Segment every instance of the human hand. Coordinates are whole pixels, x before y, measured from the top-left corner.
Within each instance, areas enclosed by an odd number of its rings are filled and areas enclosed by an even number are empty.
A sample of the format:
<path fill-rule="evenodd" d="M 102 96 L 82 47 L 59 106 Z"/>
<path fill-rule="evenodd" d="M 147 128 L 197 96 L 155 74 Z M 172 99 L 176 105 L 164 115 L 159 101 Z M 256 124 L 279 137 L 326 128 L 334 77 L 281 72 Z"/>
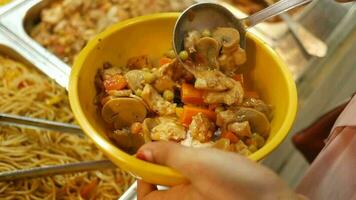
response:
<path fill-rule="evenodd" d="M 252 199 L 256 200 L 263 199 L 287 199 L 289 200 L 298 199 L 298 195 L 293 192 L 277 175 L 270 170 L 240 155 L 211 148 L 190 148 L 171 142 L 154 142 L 147 144 L 140 148 L 137 154 L 138 158 L 151 162 L 171 167 L 185 176 L 189 181 L 188 183 L 175 186 L 165 191 L 158 191 L 155 186 L 140 180 L 138 182 L 138 200 L 157 200 L 166 199 L 173 200 L 177 199 L 182 200 L 197 200 L 201 199 L 208 200 L 223 199 L 227 200 L 231 199 Z"/>

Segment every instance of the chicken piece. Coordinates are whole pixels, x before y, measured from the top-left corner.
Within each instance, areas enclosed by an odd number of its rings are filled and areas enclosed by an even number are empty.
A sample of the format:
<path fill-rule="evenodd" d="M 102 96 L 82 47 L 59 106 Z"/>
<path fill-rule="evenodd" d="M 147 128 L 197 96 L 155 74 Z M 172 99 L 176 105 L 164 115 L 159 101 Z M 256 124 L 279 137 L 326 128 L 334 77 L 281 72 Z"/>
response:
<path fill-rule="evenodd" d="M 159 117 L 158 119 L 159 123 L 158 125 L 151 129 L 151 139 L 154 140 L 174 141 L 180 141 L 185 139 L 186 137 L 186 132 L 184 128 L 184 126 L 179 123 L 178 124 L 178 119 L 174 117 Z"/>
<path fill-rule="evenodd" d="M 195 49 L 195 45 L 197 41 L 201 38 L 201 34 L 197 31 L 190 31 L 192 32 L 188 32 L 188 36 L 184 38 L 184 46 L 186 50 L 190 53 L 192 53 L 196 51 Z"/>
<path fill-rule="evenodd" d="M 251 98 L 245 99 L 242 105 L 245 107 L 253 108 L 260 112 L 261 112 L 266 115 L 266 116 L 270 121 L 273 117 L 272 108 L 272 106 L 267 104 L 263 101 L 259 99 Z"/>
<path fill-rule="evenodd" d="M 175 85 L 175 83 L 169 76 L 165 75 L 159 78 L 155 81 L 154 86 L 157 91 L 162 93 L 163 92 L 166 90 L 173 90 L 173 89 Z"/>
<path fill-rule="evenodd" d="M 237 119 L 235 111 L 231 109 L 228 109 L 228 110 L 217 113 L 216 123 L 219 127 L 224 128 L 225 126 L 226 125 L 233 122 L 236 122 Z"/>
<path fill-rule="evenodd" d="M 234 143 L 234 151 L 244 156 L 249 156 L 251 153 L 248 148 L 248 147 L 243 141 L 239 140 L 235 145 Z"/>
<path fill-rule="evenodd" d="M 141 70 L 131 70 L 125 74 L 125 77 L 128 83 L 129 88 L 134 91 L 136 91 L 138 89 L 143 89 L 144 83 L 144 77 L 145 71 Z"/>
<path fill-rule="evenodd" d="M 174 64 L 175 66 L 174 61 L 170 63 L 168 63 L 163 65 L 154 72 L 154 77 L 155 75 L 156 79 L 154 83 L 154 86 L 157 91 L 161 93 L 165 91 L 166 90 L 173 90 L 175 83 L 171 78 L 173 74 Z"/>
<path fill-rule="evenodd" d="M 157 77 L 161 77 L 167 75 L 167 76 L 171 76 L 173 75 L 173 71 L 175 64 L 176 60 L 175 58 L 172 62 L 168 63 L 165 64 L 159 67 L 158 70 L 157 69 L 154 73 L 154 75 Z"/>
<path fill-rule="evenodd" d="M 172 64 L 174 64 L 172 68 L 172 80 L 176 81 L 177 82 L 181 82 L 183 81 L 188 82 L 192 82 L 190 81 L 194 80 L 194 75 L 185 69 L 183 65 L 179 62 L 177 60 Z"/>
<path fill-rule="evenodd" d="M 231 147 L 230 140 L 226 138 L 221 138 L 217 140 L 213 146 L 215 148 L 225 151 L 230 151 L 231 149 Z"/>
<path fill-rule="evenodd" d="M 248 121 L 243 121 L 245 122 L 235 122 L 228 125 L 228 130 L 234 133 L 238 136 L 243 137 L 250 137 L 252 135 L 250 126 Z"/>
<path fill-rule="evenodd" d="M 241 83 L 229 78 L 229 82 L 234 86 L 232 88 L 226 91 L 222 92 L 214 92 L 208 91 L 204 96 L 204 102 L 208 104 L 214 104 L 223 103 L 229 105 L 237 104 L 241 104 L 243 100 L 244 92 Z"/>
<path fill-rule="evenodd" d="M 189 126 L 189 131 L 190 131 L 193 138 L 193 139 L 198 140 L 198 141 L 203 143 L 208 142 L 210 141 L 215 131 L 215 127 L 214 123 L 209 120 L 204 114 L 200 113 L 196 114 L 198 115 L 193 116 L 191 124 Z"/>
<path fill-rule="evenodd" d="M 164 76 L 168 76 L 174 83 L 174 81 L 179 82 L 184 80 L 189 82 L 190 81 L 194 79 L 194 76 L 184 68 L 184 67 L 177 59 L 173 59 L 173 61 L 164 65 L 163 65 L 155 72 L 155 76 L 159 78 Z"/>
<path fill-rule="evenodd" d="M 205 142 L 203 143 L 195 139 L 193 139 L 193 138 L 189 132 L 186 134 L 186 138 L 184 140 L 180 141 L 180 144 L 187 147 L 200 148 L 204 148 L 213 147 L 215 143 L 214 141 Z"/>
<path fill-rule="evenodd" d="M 238 66 L 244 64 L 246 61 L 246 51 L 240 48 L 236 48 L 236 49 L 231 51 L 231 52 L 222 51 L 222 55 L 219 56 L 218 60 L 220 68 L 224 73 L 229 75 L 233 75 L 238 68 Z"/>
<path fill-rule="evenodd" d="M 196 79 L 194 87 L 198 89 L 200 89 L 218 92 L 227 90 L 234 87 L 234 81 L 221 72 L 217 70 L 198 70 L 194 72 L 194 75 Z"/>
<path fill-rule="evenodd" d="M 138 56 L 130 58 L 127 63 L 127 68 L 132 69 L 138 69 L 147 68 L 151 68 L 151 64 L 149 59 L 148 56 L 144 55 L 140 56 Z"/>
<path fill-rule="evenodd" d="M 113 76 L 118 74 L 122 74 L 123 72 L 123 70 L 121 68 L 117 67 L 113 67 L 109 64 L 107 63 L 105 64 L 104 65 L 104 69 L 98 73 L 102 74 L 101 75 L 102 80 L 106 80 Z"/>
<path fill-rule="evenodd" d="M 150 109 L 160 115 L 170 115 L 175 114 L 175 112 L 176 104 L 171 103 L 165 100 L 151 85 L 147 84 L 146 84 L 142 92 L 141 97 L 144 101 L 148 105 Z"/>
<path fill-rule="evenodd" d="M 60 6 L 56 6 L 56 7 L 51 8 L 47 10 L 43 10 L 41 14 L 41 18 L 43 22 L 47 22 L 49 24 L 55 24 L 59 22 L 64 16 L 63 10 Z"/>
<path fill-rule="evenodd" d="M 132 95 L 132 91 L 130 90 L 112 90 L 108 91 L 109 96 L 114 97 L 130 97 Z"/>
<path fill-rule="evenodd" d="M 80 8 L 85 1 L 83 0 L 64 0 L 63 3 L 64 12 L 67 14 L 71 14 L 69 13 L 74 12 Z"/>
<path fill-rule="evenodd" d="M 236 65 L 241 65 L 245 63 L 247 59 L 246 52 L 244 49 L 240 48 L 239 48 L 233 53 L 233 57 Z"/>

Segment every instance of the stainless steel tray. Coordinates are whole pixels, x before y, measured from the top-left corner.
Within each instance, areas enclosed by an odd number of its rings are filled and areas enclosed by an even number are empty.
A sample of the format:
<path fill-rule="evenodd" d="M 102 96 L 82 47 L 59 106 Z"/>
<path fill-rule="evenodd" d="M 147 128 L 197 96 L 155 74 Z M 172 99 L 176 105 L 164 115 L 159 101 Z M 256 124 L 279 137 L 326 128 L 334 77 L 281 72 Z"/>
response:
<path fill-rule="evenodd" d="M 70 67 L 64 63 L 54 55 L 45 49 L 31 38 L 26 32 L 23 25 L 25 22 L 25 17 L 27 16 L 31 17 L 31 12 L 28 12 L 32 7 L 34 12 L 40 5 L 44 5 L 40 3 L 45 3 L 45 1 L 37 0 L 28 0 L 24 1 L 15 1 L 16 4 L 9 9 L 0 14 L 0 32 L 5 38 L 5 40 L 0 42 L 7 43 L 7 45 L 15 49 L 19 52 L 30 61 L 45 74 L 52 78 L 60 85 L 67 88 L 68 84 L 69 77 L 70 71 Z"/>
<path fill-rule="evenodd" d="M 0 15 L 8 10 L 12 9 L 12 8 L 21 3 L 27 0 L 13 0 L 9 2 L 4 5 L 0 6 Z"/>

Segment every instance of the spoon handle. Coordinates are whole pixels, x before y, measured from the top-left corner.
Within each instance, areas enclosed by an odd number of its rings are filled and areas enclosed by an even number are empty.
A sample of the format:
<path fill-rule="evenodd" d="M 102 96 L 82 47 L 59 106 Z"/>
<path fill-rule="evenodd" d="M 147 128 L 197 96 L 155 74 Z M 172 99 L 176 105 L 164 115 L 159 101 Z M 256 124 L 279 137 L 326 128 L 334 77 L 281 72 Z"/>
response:
<path fill-rule="evenodd" d="M 284 12 L 296 7 L 297 7 L 312 1 L 313 0 L 281 0 L 276 3 L 252 15 L 242 20 L 247 29 L 248 28 L 252 27 L 261 22 L 264 21 L 269 18 L 277 15 Z"/>

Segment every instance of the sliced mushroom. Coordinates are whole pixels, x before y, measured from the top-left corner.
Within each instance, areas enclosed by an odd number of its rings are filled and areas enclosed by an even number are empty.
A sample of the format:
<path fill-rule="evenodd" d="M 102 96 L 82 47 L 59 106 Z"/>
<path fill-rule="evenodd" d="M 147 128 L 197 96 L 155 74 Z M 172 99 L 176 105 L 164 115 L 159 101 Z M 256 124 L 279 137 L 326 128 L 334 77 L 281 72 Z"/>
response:
<path fill-rule="evenodd" d="M 222 45 L 223 46 L 223 50 L 226 51 L 232 50 L 237 47 L 238 47 L 240 41 L 240 37 L 239 33 L 236 29 L 227 27 L 218 27 L 212 34 L 213 38 L 214 38 L 219 41 Z"/>
<path fill-rule="evenodd" d="M 130 133 L 127 129 L 119 129 L 117 130 L 116 130 L 112 133 L 109 134 L 109 137 L 121 148 L 129 153 L 134 153 L 145 143 L 145 139 L 142 135 Z"/>
<path fill-rule="evenodd" d="M 125 77 L 128 83 L 129 88 L 134 91 L 136 91 L 138 89 L 142 89 L 144 85 L 143 84 L 144 80 L 144 76 L 145 72 L 142 70 L 131 70 L 125 74 Z"/>
<path fill-rule="evenodd" d="M 109 123 L 114 123 L 115 127 L 115 128 L 120 129 L 128 126 L 135 122 L 142 122 L 146 116 L 147 115 L 147 111 L 145 105 L 140 101 L 138 99 L 132 98 L 122 97 L 124 98 L 116 98 L 112 99 L 105 103 L 105 104 L 102 109 L 102 116 L 105 121 Z"/>
<path fill-rule="evenodd" d="M 233 124 L 235 122 L 243 122 L 248 121 L 249 124 L 252 132 L 256 132 L 260 134 L 264 137 L 267 138 L 270 130 L 270 124 L 266 116 L 262 113 L 252 108 L 239 107 L 235 107 L 228 110 L 221 112 L 218 113 L 217 116 L 216 124 L 224 130 L 227 130 L 229 125 Z"/>
<path fill-rule="evenodd" d="M 256 132 L 260 134 L 264 137 L 267 138 L 270 130 L 270 124 L 266 116 L 262 113 L 254 109 L 250 108 L 246 108 L 242 107 L 243 108 L 238 109 L 235 114 L 237 115 L 238 119 L 239 122 L 248 121 L 250 125 L 253 132 Z"/>
<path fill-rule="evenodd" d="M 219 43 L 216 39 L 209 37 L 203 37 L 196 42 L 195 47 L 198 54 L 199 56 L 203 58 L 204 63 L 200 63 L 203 64 L 207 64 L 209 68 L 214 69 L 218 69 L 218 63 L 217 58 L 219 54 L 220 48 Z"/>
<path fill-rule="evenodd" d="M 136 95 L 132 94 L 131 93 L 130 97 L 136 99 L 142 103 L 143 105 L 144 103 L 144 107 L 145 106 L 147 111 L 151 112 L 152 111 L 153 113 L 153 110 L 151 110 L 148 104 L 140 97 Z"/>
<path fill-rule="evenodd" d="M 253 98 L 249 98 L 245 99 L 242 105 L 245 107 L 249 107 L 257 110 L 257 111 L 261 112 L 266 115 L 269 120 L 271 120 L 273 117 L 273 109 L 271 105 L 267 104 L 263 101 L 259 99 Z"/>

